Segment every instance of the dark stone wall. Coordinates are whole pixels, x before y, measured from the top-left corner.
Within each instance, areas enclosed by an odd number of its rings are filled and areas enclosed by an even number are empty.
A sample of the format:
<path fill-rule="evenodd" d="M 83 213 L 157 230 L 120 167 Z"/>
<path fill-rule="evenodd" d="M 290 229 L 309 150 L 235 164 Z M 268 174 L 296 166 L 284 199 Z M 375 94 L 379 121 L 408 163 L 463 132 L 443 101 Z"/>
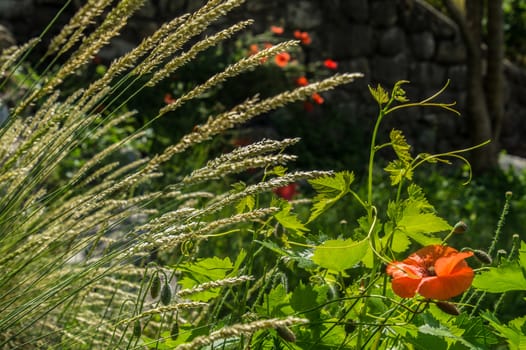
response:
<path fill-rule="evenodd" d="M 329 99 L 358 128 L 363 127 L 365 132 L 370 132 L 370 122 L 363 122 L 373 119 L 377 112 L 375 104 L 368 92 L 367 85 L 375 85 L 379 83 L 388 88 L 400 79 L 411 81 L 406 90 L 411 100 L 418 100 L 432 95 L 450 79 L 451 83 L 441 101 L 456 101 L 459 111 L 464 111 L 466 96 L 466 78 L 465 51 L 454 23 L 421 0 L 248 0 L 243 6 L 223 21 L 233 22 L 240 19 L 253 18 L 257 21 L 253 28 L 255 32 L 265 31 L 273 24 L 284 26 L 288 30 L 300 29 L 310 33 L 313 39 L 310 49 L 313 60 L 331 57 L 339 62 L 339 71 L 358 71 L 365 74 L 364 79 L 333 92 Z M 424 151 L 431 152 L 445 151 L 469 145 L 469 126 L 466 120 L 439 109 L 409 109 L 398 112 L 386 121 L 385 130 L 395 127 L 401 128 L 418 152 Z M 150 34 L 162 22 L 182 13 L 198 9 L 204 0 L 147 0 L 146 4 L 137 14 L 122 36 L 114 41 L 111 49 L 107 49 L 101 54 L 110 57 L 128 49 L 146 35 Z M 0 23 L 7 27 L 20 42 L 37 35 L 58 10 L 64 0 L 0 0 Z M 526 130 L 526 73 L 507 61 L 506 113 L 501 141 L 504 149 L 513 154 L 526 156 L 526 146 L 521 141 L 522 135 Z M 59 20 L 59 24 L 66 23 L 68 18 L 83 1 L 76 0 Z"/>

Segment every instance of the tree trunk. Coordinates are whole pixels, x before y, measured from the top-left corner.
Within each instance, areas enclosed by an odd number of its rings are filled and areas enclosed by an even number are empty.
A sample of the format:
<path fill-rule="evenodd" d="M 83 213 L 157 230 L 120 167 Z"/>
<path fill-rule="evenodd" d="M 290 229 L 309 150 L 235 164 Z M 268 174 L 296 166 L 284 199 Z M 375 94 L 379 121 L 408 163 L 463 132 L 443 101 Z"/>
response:
<path fill-rule="evenodd" d="M 467 67 L 467 104 L 466 109 L 467 119 L 471 131 L 470 135 L 470 139 L 473 145 L 479 144 L 493 138 L 491 115 L 488 110 L 484 88 L 483 71 L 483 65 L 484 59 L 481 48 L 482 36 L 482 23 L 484 4 L 484 0 L 466 0 L 465 9 L 466 17 L 455 5 L 452 0 L 444 0 L 444 3 L 451 17 L 459 27 L 460 33 L 466 47 L 467 59 L 466 63 Z M 478 149 L 474 151 L 469 159 L 474 171 L 479 172 L 493 168 L 497 166 L 497 145 L 493 142 L 483 148 Z"/>
<path fill-rule="evenodd" d="M 502 0 L 489 0 L 487 3 L 488 22 L 487 27 L 487 44 L 488 48 L 487 55 L 487 71 L 485 81 L 485 88 L 488 111 L 492 120 L 493 138 L 497 147 L 501 130 L 504 111 L 504 101 L 503 97 L 504 79 L 503 68 L 504 50 L 503 5 Z"/>

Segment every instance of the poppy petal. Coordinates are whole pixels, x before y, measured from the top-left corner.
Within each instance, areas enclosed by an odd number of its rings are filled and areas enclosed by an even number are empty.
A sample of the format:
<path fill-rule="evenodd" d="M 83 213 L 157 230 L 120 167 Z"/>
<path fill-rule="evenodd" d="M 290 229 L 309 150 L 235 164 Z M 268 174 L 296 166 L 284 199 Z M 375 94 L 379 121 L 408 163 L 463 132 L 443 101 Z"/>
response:
<path fill-rule="evenodd" d="M 464 268 L 468 266 L 464 259 L 472 256 L 474 252 L 459 252 L 461 253 L 454 254 L 449 256 L 438 258 L 435 262 L 434 266 L 436 275 L 439 276 L 445 276 L 453 274 L 456 269 L 460 268 Z"/>
<path fill-rule="evenodd" d="M 417 290 L 419 294 L 427 298 L 439 300 L 447 300 L 459 295 L 466 291 L 471 285 L 474 275 L 472 268 L 466 267 L 454 275 L 444 276 L 443 277 L 433 276 L 423 278 Z"/>
<path fill-rule="evenodd" d="M 417 278 L 403 277 L 399 277 L 392 280 L 392 288 L 394 293 L 403 298 L 409 298 L 414 297 L 421 282 L 421 279 Z"/>
<path fill-rule="evenodd" d="M 422 275 L 420 269 L 416 266 L 404 264 L 403 262 L 395 262 L 388 265 L 386 272 L 393 277 L 392 284 L 393 291 L 400 297 L 405 298 L 413 297 L 416 293 L 422 279 Z"/>

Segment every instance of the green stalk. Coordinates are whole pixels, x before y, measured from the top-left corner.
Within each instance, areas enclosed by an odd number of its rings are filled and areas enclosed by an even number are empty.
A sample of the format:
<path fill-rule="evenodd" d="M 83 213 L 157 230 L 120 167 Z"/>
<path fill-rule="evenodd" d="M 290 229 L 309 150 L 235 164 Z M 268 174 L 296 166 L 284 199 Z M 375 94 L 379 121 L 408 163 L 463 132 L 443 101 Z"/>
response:
<path fill-rule="evenodd" d="M 376 140 L 380 124 L 385 114 L 384 109 L 380 109 L 375 126 L 374 127 L 372 136 L 371 140 L 369 160 L 368 173 L 368 198 L 367 196 L 368 205 L 367 209 L 369 221 L 373 220 L 372 219 L 372 200 L 373 178 L 373 174 L 374 158 L 376 151 Z"/>

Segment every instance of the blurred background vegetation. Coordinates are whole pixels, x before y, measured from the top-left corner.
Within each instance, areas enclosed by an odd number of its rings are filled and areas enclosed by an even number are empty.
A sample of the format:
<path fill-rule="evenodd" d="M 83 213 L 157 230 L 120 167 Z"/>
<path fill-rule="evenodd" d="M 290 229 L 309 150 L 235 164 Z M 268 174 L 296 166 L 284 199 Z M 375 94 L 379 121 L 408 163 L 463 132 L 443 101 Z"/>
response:
<path fill-rule="evenodd" d="M 312 82 L 334 72 L 319 60 L 313 60 L 313 48 L 305 44 L 300 51 L 291 53 L 295 59 L 282 68 L 274 62 L 267 62 L 253 71 L 230 81 L 178 109 L 177 113 L 148 124 L 158 109 L 233 62 L 250 54 L 250 45 L 277 44 L 283 37 L 268 30 L 260 32 L 248 33 L 237 37 L 233 42 L 209 50 L 177 72 L 171 79 L 164 82 L 157 88 L 144 91 L 139 98 L 113 102 L 123 110 L 140 110 L 140 115 L 126 124 L 127 131 L 117 127 L 102 139 L 87 140 L 81 147 L 85 150 L 93 150 L 93 154 L 120 139 L 131 130 L 147 126 L 148 134 L 127 147 L 119 156 L 130 161 L 137 159 L 139 154 L 155 154 L 206 120 L 208 116 L 227 109 L 248 96 L 258 93 L 263 97 L 297 86 L 297 77 L 304 76 Z M 359 191 L 364 180 L 373 116 L 359 116 L 361 123 L 358 129 L 348 116 L 350 112 L 331 102 L 341 97 L 338 93 L 325 95 L 323 103 L 307 100 L 258 118 L 242 128 L 235 130 L 197 148 L 195 157 L 186 155 L 170 163 L 172 168 L 165 169 L 165 183 L 174 182 L 169 176 L 188 172 L 179 169 L 196 169 L 211 157 L 234 147 L 266 138 L 302 137 L 302 141 L 293 149 L 299 157 L 294 166 L 298 169 L 351 170 L 356 174 L 355 190 Z M 477 174 L 467 185 L 468 168 L 459 162 L 448 165 L 439 164 L 420 169 L 416 176 L 437 211 L 452 224 L 462 219 L 469 225 L 469 232 L 454 238 L 457 247 L 476 245 L 479 249 L 490 245 L 502 209 L 506 190 L 513 192 L 511 211 L 507 219 L 500 248 L 509 250 L 512 234 L 518 234 L 525 240 L 524 225 L 526 218 L 526 176 L 524 170 L 492 168 Z M 503 5 L 504 21 L 505 57 L 522 67 L 526 66 L 526 0 L 504 0 Z M 346 235 L 360 214 L 359 207 L 349 198 L 318 221 L 318 230 L 330 236 Z M 69 82 L 71 89 L 76 89 L 104 73 L 110 61 L 97 58 L 77 79 Z M 66 163 L 57 171 L 54 181 L 59 184 L 87 160 L 77 157 L 82 152 L 73 152 Z M 31 84 L 33 75 L 40 74 L 36 59 L 29 59 L 32 64 L 20 67 L 16 80 L 18 85 Z M 240 181 L 249 182 L 261 179 L 262 172 L 253 172 L 222 180 L 214 185 L 229 187 Z M 376 180 L 375 195 L 379 203 L 393 190 L 386 175 Z M 294 199 L 308 198 L 313 193 L 306 183 L 299 183 Z M 10 86 L 3 86 L 1 97 L 5 105 L 17 97 L 11 93 Z M 441 0 L 429 0 L 430 4 L 447 13 Z M 228 249 L 226 244 L 215 249 Z"/>

